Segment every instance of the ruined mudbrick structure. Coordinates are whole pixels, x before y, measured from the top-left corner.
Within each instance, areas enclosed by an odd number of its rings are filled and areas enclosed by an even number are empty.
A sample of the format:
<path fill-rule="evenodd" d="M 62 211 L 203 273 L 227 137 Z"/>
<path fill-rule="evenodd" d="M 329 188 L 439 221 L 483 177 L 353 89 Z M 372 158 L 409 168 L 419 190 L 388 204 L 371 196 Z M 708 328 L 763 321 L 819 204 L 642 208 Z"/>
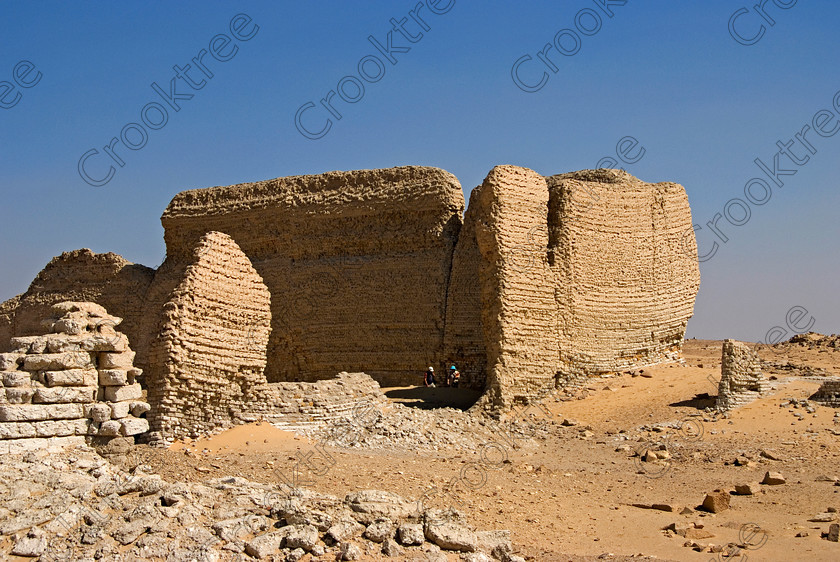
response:
<path fill-rule="evenodd" d="M 151 424 L 163 437 L 198 432 L 255 416 L 261 401 L 282 400 L 283 385 L 332 379 L 340 372 L 365 372 L 382 385 L 416 385 L 428 364 L 439 370 L 456 363 L 466 386 L 486 390 L 483 407 L 502 409 L 591 375 L 676 359 L 700 281 L 688 202 L 683 187 L 672 183 L 647 184 L 619 170 L 591 170 L 546 177 L 524 168 L 498 165 L 472 193 L 465 216 L 462 187 L 454 176 L 440 169 L 413 166 L 281 178 L 260 182 L 187 191 L 175 195 L 162 217 L 168 256 L 157 270 L 129 263 L 117 255 L 78 250 L 53 259 L 25 293 L 0 305 L 0 347 L 16 336 L 35 335 L 34 318 L 53 303 L 72 299 L 95 302 L 124 319 L 123 328 L 137 353 L 136 364 L 146 371 Z"/>
<path fill-rule="evenodd" d="M 745 344 L 727 338 L 722 345 L 721 376 L 716 406 L 722 410 L 726 410 L 745 405 L 770 392 L 770 382 L 761 374 L 761 361 L 757 354 Z"/>

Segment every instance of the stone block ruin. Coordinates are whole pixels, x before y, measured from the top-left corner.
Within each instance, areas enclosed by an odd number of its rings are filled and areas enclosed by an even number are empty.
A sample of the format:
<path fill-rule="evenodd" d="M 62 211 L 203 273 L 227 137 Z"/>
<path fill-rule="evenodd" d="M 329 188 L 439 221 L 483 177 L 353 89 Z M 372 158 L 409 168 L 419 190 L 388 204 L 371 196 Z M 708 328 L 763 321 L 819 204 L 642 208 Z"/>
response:
<path fill-rule="evenodd" d="M 745 344 L 728 338 L 722 345 L 721 378 L 719 385 L 716 407 L 720 410 L 727 410 L 745 405 L 767 394 L 770 390 L 770 382 L 761 374 L 761 361 L 757 354 Z"/>
<path fill-rule="evenodd" d="M 818 390 L 811 398 L 811 399 L 820 403 L 826 406 L 835 407 L 840 407 L 840 380 L 832 380 L 823 382 Z"/>
<path fill-rule="evenodd" d="M 0 354 L 2 389 L 0 396 L 0 452 L 17 452 L 38 448 L 84 442 L 86 435 L 106 441 L 113 437 L 138 435 L 148 431 L 149 424 L 145 416 L 150 409 L 149 404 L 142 400 L 142 389 L 137 380 L 143 372 L 133 366 L 134 353 L 129 347 L 127 337 L 114 329 L 122 320 L 108 314 L 104 308 L 94 303 L 62 302 L 51 307 L 52 316 L 42 320 L 41 324 L 44 335 L 12 338 L 9 343 L 12 351 Z"/>
<path fill-rule="evenodd" d="M 117 255 L 78 250 L 53 259 L 24 293 L 0 305 L 0 346 L 15 336 L 36 336 L 35 318 L 55 302 L 88 300 L 125 319 L 123 328 L 136 352 L 136 364 L 146 372 L 151 428 L 160 439 L 197 434 L 262 415 L 275 416 L 283 404 L 301 414 L 301 406 L 283 400 L 284 392 L 311 393 L 317 381 L 333 380 L 339 372 L 366 373 L 377 383 L 390 386 L 417 385 L 428 364 L 442 370 L 454 363 L 463 374 L 463 385 L 486 391 L 479 407 L 498 411 L 593 375 L 678 359 L 700 279 L 689 205 L 683 187 L 672 183 L 646 183 L 620 170 L 590 170 L 546 177 L 525 168 L 498 165 L 472 193 L 466 215 L 462 188 L 455 176 L 436 168 L 411 166 L 280 178 L 260 182 L 186 191 L 175 195 L 161 218 L 168 255 L 157 270 L 130 263 Z M 336 386 L 336 404 L 346 395 Z M 305 389 L 282 386 L 309 383 Z"/>

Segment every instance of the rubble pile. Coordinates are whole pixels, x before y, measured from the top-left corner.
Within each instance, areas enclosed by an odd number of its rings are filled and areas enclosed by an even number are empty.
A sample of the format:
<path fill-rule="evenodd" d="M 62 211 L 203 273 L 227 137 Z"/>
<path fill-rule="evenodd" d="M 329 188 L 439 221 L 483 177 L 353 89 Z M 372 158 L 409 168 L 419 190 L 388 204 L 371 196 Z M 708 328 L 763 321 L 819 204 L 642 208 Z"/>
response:
<path fill-rule="evenodd" d="M 132 436 L 148 432 L 149 426 L 145 416 L 149 409 L 137 379 L 143 372 L 133 366 L 134 354 L 129 347 L 128 338 L 114 329 L 122 320 L 109 314 L 98 304 L 78 302 L 63 302 L 52 306 L 52 316 L 42 321 L 46 335 L 11 338 L 11 352 L 0 354 L 0 450 L 7 452 L 21 451 L 84 443 L 85 436 L 96 437 L 101 441 L 120 436 Z"/>
<path fill-rule="evenodd" d="M 0 540 L 0 557 L 17 556 L 38 557 L 42 560 L 157 559 L 172 561 L 268 560 L 295 561 L 309 555 L 309 560 L 365 560 L 393 557 L 400 559 L 446 560 L 445 551 L 460 552 L 463 560 L 523 561 L 512 552 L 509 530 L 479 531 L 469 526 L 462 512 L 436 509 L 386 491 L 368 490 L 352 492 L 341 498 L 283 485 L 263 484 L 232 476 L 197 483 L 167 482 L 142 464 L 127 473 L 85 446 L 53 455 L 43 450 L 0 457 L 0 535 L 12 540 Z"/>

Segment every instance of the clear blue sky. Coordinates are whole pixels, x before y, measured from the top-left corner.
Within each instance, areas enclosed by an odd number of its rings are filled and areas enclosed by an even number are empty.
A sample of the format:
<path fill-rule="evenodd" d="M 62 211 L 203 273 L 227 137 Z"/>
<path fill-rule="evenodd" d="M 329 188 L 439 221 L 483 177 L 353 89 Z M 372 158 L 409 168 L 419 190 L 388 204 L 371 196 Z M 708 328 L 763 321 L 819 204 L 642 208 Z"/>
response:
<path fill-rule="evenodd" d="M 681 182 L 689 194 L 701 253 L 718 252 L 701 265 L 702 284 L 687 336 L 759 340 L 795 306 L 804 306 L 815 319 L 814 330 L 840 333 L 838 190 L 840 134 L 829 134 L 837 125 L 840 4 L 830 0 L 766 1 L 764 16 L 749 8 L 756 0 L 677 2 L 669 0 L 507 2 L 431 0 L 412 16 L 417 0 L 381 2 L 3 2 L 0 71 L 0 163 L 3 179 L 0 261 L 0 301 L 22 292 L 54 254 L 83 247 L 118 253 L 135 262 L 156 266 L 165 254 L 159 217 L 170 199 L 181 190 L 292 175 L 412 164 L 442 167 L 459 177 L 467 196 L 495 164 L 516 164 L 546 175 L 593 167 L 605 156 L 614 157 L 618 140 L 632 135 L 646 151 L 642 159 L 622 166 L 643 180 Z M 754 177 L 770 187 L 770 200 L 750 204 L 750 221 L 737 227 L 723 218 L 717 224 L 726 244 L 705 224 L 724 209 L 735 222 L 743 222 L 743 210 L 744 185 Z M 300 123 L 315 137 L 331 118 L 331 127 L 320 139 L 307 139 L 295 126 L 295 114 L 309 101 L 316 105 L 303 110 Z M 771 168 L 778 153 L 778 169 L 798 171 L 772 180 L 753 162 L 757 157 Z M 334 94 L 330 102 L 342 119 L 333 118 L 319 101 L 339 86 L 349 102 Z M 105 185 L 91 186 L 78 174 L 79 161 L 88 152 L 83 167 L 91 180 L 102 183 L 113 165 L 114 175 Z M 754 183 L 750 194 L 756 202 L 766 197 L 762 183 Z M 122 167 L 103 148 L 122 133 L 125 138 L 111 148 Z M 783 147 L 808 124 L 803 143 Z M 527 92 L 517 86 L 510 71 L 519 59 L 518 76 Z M 556 45 L 538 55 L 562 29 Z M 376 50 L 371 35 L 389 55 Z M 802 163 L 795 166 L 782 148 Z"/>

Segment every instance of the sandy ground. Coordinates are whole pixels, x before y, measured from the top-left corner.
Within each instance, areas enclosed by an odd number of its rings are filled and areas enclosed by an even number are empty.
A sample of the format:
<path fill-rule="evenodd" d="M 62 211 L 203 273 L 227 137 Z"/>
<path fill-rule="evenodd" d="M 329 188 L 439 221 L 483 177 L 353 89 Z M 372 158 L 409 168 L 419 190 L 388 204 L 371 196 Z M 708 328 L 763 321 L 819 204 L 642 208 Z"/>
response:
<path fill-rule="evenodd" d="M 732 412 L 728 419 L 701 421 L 702 408 L 711 405 L 719 375 L 721 341 L 688 340 L 684 352 L 687 366 L 665 365 L 645 369 L 641 376 L 624 375 L 594 381 L 586 398 L 565 402 L 549 401 L 533 422 L 548 429 L 547 438 L 503 443 L 492 458 L 481 458 L 477 450 L 449 450 L 434 452 L 328 449 L 336 463 L 323 475 L 314 477 L 308 487 L 336 495 L 367 488 L 390 490 L 412 499 L 426 496 L 428 504 L 451 505 L 467 513 L 470 523 L 480 529 L 511 529 L 516 551 L 533 560 L 589 560 L 606 553 L 628 556 L 641 555 L 670 560 L 840 560 L 840 545 L 821 538 L 829 523 L 808 522 L 814 515 L 840 506 L 840 487 L 819 477 L 840 477 L 840 420 L 832 408 L 818 406 L 814 414 L 779 404 L 788 398 L 806 399 L 818 389 L 818 380 L 779 377 L 777 390 L 770 396 Z M 262 423 L 238 427 L 211 438 L 177 443 L 167 450 L 137 447 L 138 456 L 166 478 L 200 481 L 215 476 L 235 475 L 262 482 L 279 482 L 278 473 L 290 474 L 296 451 L 312 451 L 312 442 Z M 640 425 L 683 421 L 692 431 L 673 431 L 667 443 L 673 458 L 666 464 L 648 466 L 618 448 L 623 445 L 638 447 L 637 438 L 661 439 L 665 433 L 639 432 Z M 735 484 L 760 481 L 767 470 L 781 472 L 787 480 L 782 486 L 763 486 L 756 496 L 731 495 L 731 508 L 715 515 L 696 510 L 681 516 L 682 507 L 698 508 L 707 493 L 716 489 L 733 490 Z M 735 543 L 750 547 L 735 556 L 697 552 L 684 545 L 688 539 L 663 532 L 666 525 L 696 522 L 713 535 L 695 542 L 720 545 Z M 391 399 L 426 407 L 445 404 L 447 397 L 465 407 L 476 396 L 440 387 L 430 394 L 428 389 L 384 389 Z M 819 366 L 840 377 L 840 352 L 798 349 L 783 353 L 762 351 L 763 358 Z M 672 504 L 676 513 L 634 507 L 633 504 Z M 454 478 L 459 483 L 452 493 L 430 492 L 430 485 L 442 489 Z M 739 455 L 753 460 L 740 467 L 733 462 Z M 571 418 L 579 424 L 566 428 L 558 422 Z M 622 441 L 620 431 L 635 440 Z M 778 460 L 761 457 L 762 450 Z"/>

